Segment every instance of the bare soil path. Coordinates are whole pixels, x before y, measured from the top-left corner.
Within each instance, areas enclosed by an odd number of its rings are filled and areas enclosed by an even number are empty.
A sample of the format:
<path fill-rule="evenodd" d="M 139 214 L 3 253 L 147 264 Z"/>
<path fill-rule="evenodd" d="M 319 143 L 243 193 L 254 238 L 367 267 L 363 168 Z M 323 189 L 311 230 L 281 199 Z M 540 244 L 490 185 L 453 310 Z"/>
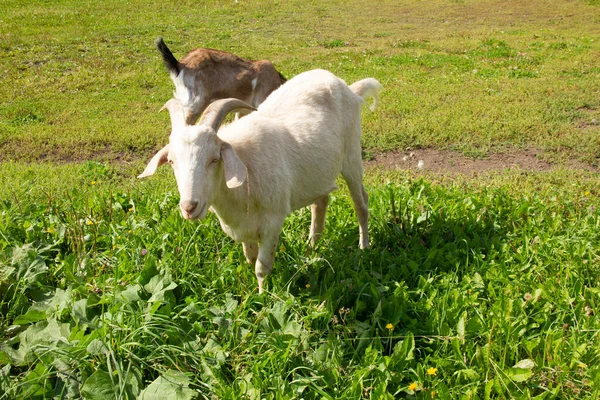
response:
<path fill-rule="evenodd" d="M 593 172 L 600 172 L 599 167 L 573 159 L 567 161 L 563 164 L 554 164 L 543 159 L 538 156 L 541 152 L 533 149 L 512 151 L 499 153 L 490 153 L 484 158 L 470 158 L 459 152 L 448 150 L 426 149 L 415 149 L 406 151 L 400 151 L 378 152 L 371 155 L 370 159 L 364 162 L 366 168 L 380 167 L 385 168 L 396 168 L 418 170 L 445 175 L 459 174 L 470 175 L 513 168 L 534 171 L 548 171 L 561 166 L 568 168 Z"/>

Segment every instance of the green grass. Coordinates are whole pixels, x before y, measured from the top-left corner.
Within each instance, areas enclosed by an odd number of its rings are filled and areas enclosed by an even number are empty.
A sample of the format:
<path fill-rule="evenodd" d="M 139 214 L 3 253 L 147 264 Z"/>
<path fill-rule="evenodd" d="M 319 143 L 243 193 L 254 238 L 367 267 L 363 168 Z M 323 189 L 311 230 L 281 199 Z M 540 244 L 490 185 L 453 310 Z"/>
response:
<path fill-rule="evenodd" d="M 0 360 L 4 366 L 0 386 L 6 398 L 93 397 L 101 395 L 128 399 L 155 390 L 185 398 L 198 394 L 202 398 L 394 398 L 402 395 L 423 398 L 532 398 L 593 398 L 599 394 L 598 308 L 600 301 L 598 262 L 600 251 L 597 176 L 564 171 L 542 174 L 508 172 L 479 181 L 430 181 L 404 173 L 372 172 L 367 179 L 371 202 L 373 247 L 367 251 L 357 250 L 357 226 L 345 187 L 333 196 L 326 233 L 315 255 L 304 257 L 309 222 L 308 210 L 291 215 L 284 227 L 274 273 L 268 283 L 269 294 L 257 296 L 253 268 L 243 262 L 241 247 L 224 236 L 214 215 L 197 225 L 184 221 L 178 213 L 176 192 L 169 172 L 143 183 L 120 175 L 117 169 L 97 162 L 53 169 L 4 165 L 2 178 L 9 188 L 0 210 L 2 265 L 0 306 L 2 310 Z M 78 180 L 60 186 L 69 175 Z"/>
<path fill-rule="evenodd" d="M 172 174 L 166 167 L 146 181 L 134 179 L 154 149 L 164 144 L 169 127 L 168 116 L 155 113 L 171 95 L 172 85 L 153 46 L 156 36 L 162 35 L 177 56 L 196 46 L 216 47 L 250 58 L 269 58 L 288 77 L 310 68 L 327 68 L 349 82 L 373 75 L 385 85 L 378 111 L 363 111 L 363 146 L 366 152 L 409 147 L 449 148 L 476 155 L 507 148 L 538 147 L 553 161 L 572 157 L 598 163 L 600 127 L 590 122 L 600 117 L 598 1 L 498 2 L 489 0 L 455 1 L 244 1 L 159 3 L 61 1 L 1 2 L 0 47 L 0 197 L 0 399 L 87 398 L 354 399 L 597 398 L 600 394 L 600 269 L 600 181 L 597 174 L 563 169 L 542 173 L 509 170 L 471 178 L 412 175 L 410 171 L 369 170 L 365 180 L 370 200 L 372 249 L 358 250 L 358 228 L 345 185 L 333 194 L 323 239 L 314 253 L 306 257 L 310 212 L 302 209 L 287 218 L 266 295 L 258 295 L 253 268 L 245 263 L 241 247 L 223 234 L 213 214 L 198 224 L 182 220 L 178 210 L 178 195 Z"/>
<path fill-rule="evenodd" d="M 365 114 L 364 146 L 371 151 L 410 147 L 452 148 L 473 155 L 509 148 L 538 147 L 545 157 L 557 161 L 571 156 L 597 165 L 600 148 L 600 125 L 589 123 L 600 118 L 600 69 L 598 65 L 598 7 L 592 2 L 534 2 L 504 6 L 492 1 L 447 1 L 367 2 L 271 1 L 157 4 L 152 2 L 118 3 L 107 1 L 79 2 L 65 1 L 4 2 L 0 7 L 3 17 L 0 97 L 11 100 L 0 105 L 0 159 L 17 161 L 132 160 L 147 156 L 165 137 L 169 127 L 167 115 L 155 115 L 172 91 L 172 85 L 154 46 L 154 39 L 161 34 L 178 57 L 197 46 L 216 47 L 253 59 L 268 58 L 288 77 L 311 68 L 327 68 L 349 82 L 373 75 L 385 85 L 381 106 L 377 114 Z"/>

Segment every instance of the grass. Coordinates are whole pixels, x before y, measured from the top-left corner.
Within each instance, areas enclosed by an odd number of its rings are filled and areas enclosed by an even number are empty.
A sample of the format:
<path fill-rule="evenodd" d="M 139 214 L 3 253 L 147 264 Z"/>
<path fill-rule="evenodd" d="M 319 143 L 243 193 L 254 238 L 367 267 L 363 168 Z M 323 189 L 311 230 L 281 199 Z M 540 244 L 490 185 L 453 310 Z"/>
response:
<path fill-rule="evenodd" d="M 351 202 L 344 188 L 334 194 L 324 239 L 315 256 L 305 258 L 309 212 L 294 213 L 286 222 L 268 295 L 258 296 L 253 269 L 242 261 L 241 247 L 224 237 L 214 216 L 199 224 L 186 223 L 177 213 L 177 194 L 170 176 L 164 172 L 155 180 L 137 184 L 105 164 L 91 163 L 48 171 L 42 166 L 11 170 L 5 164 L 3 180 L 12 187 L 12 195 L 2 202 L 2 316 L 3 343 L 0 358 L 4 365 L 1 387 L 8 398 L 97 397 L 131 398 L 156 391 L 184 398 L 243 398 L 394 398 L 400 396 L 423 398 L 489 397 L 594 398 L 599 392 L 598 304 L 599 296 L 597 263 L 600 253 L 597 176 L 581 173 L 574 182 L 570 171 L 536 174 L 513 171 L 482 181 L 430 181 L 402 172 L 369 173 L 367 186 L 371 200 L 373 248 L 364 252 L 357 249 L 357 225 L 348 212 Z M 78 180 L 59 189 L 54 184 L 74 174 Z M 35 176 L 49 184 L 28 183 L 27 176 Z"/>
<path fill-rule="evenodd" d="M 489 1 L 380 2 L 376 7 L 366 1 L 342 2 L 224 2 L 214 3 L 181 2 L 175 4 L 91 2 L 5 2 L 1 5 L 4 18 L 0 34 L 4 56 L 0 62 L 3 71 L 1 97 L 14 100 L 0 106 L 0 158 L 14 161 L 134 160 L 151 152 L 169 131 L 166 115 L 155 115 L 173 90 L 154 45 L 154 39 L 161 34 L 178 57 L 196 46 L 216 47 L 251 58 L 269 58 L 288 78 L 309 68 L 326 68 L 350 82 L 369 76 L 376 76 L 386 88 L 378 114 L 365 114 L 364 146 L 371 151 L 410 147 L 448 148 L 477 155 L 508 148 L 538 147 L 548 159 L 577 158 L 597 165 L 600 126 L 590 121 L 600 119 L 600 71 L 596 61 L 599 50 L 597 5 L 586 1 L 542 3 L 513 2 L 503 7 Z"/>
<path fill-rule="evenodd" d="M 253 268 L 245 263 L 240 245 L 227 238 L 212 214 L 199 224 L 184 221 L 177 210 L 178 196 L 172 173 L 165 168 L 150 180 L 135 180 L 152 151 L 163 144 L 169 128 L 167 115 L 155 114 L 173 90 L 152 43 L 161 34 L 178 57 L 199 44 L 231 51 L 248 58 L 270 58 L 287 77 L 315 67 L 327 68 L 349 82 L 373 75 L 385 85 L 378 111 L 363 111 L 363 146 L 366 152 L 409 147 L 448 148 L 479 156 L 503 148 L 538 147 L 553 161 L 574 157 L 597 165 L 599 150 L 600 84 L 597 1 L 516 2 L 472 1 L 339 2 L 291 1 L 138 3 L 50 1 L 6 1 L 0 4 L 1 84 L 0 130 L 0 398 L 129 398 L 315 399 L 596 398 L 600 395 L 600 307 L 599 174 L 563 169 L 543 173 L 509 170 L 472 178 L 414 175 L 409 171 L 369 170 L 365 180 L 370 199 L 372 249 L 359 251 L 357 223 L 345 185 L 333 194 L 324 237 L 314 255 L 305 256 L 310 218 L 308 210 L 297 211 L 286 220 L 267 294 L 258 296 Z"/>

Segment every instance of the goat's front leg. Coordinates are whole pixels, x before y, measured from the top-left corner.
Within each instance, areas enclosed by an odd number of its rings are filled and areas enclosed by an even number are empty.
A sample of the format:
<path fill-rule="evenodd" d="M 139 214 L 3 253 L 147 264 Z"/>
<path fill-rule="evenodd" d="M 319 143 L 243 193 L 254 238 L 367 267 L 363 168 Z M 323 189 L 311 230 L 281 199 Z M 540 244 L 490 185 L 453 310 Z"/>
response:
<path fill-rule="evenodd" d="M 258 248 L 258 257 L 255 266 L 255 272 L 258 282 L 259 295 L 264 289 L 264 280 L 267 275 L 271 274 L 274 262 L 275 254 L 279 239 L 280 230 L 278 230 L 273 234 L 263 235 Z"/>

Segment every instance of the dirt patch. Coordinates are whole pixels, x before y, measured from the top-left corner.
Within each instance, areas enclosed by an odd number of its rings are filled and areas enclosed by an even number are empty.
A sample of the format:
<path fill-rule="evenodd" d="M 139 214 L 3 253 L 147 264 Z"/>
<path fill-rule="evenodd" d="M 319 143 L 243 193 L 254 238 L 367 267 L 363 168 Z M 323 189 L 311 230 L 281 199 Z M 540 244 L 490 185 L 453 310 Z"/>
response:
<path fill-rule="evenodd" d="M 447 150 L 425 149 L 416 149 L 408 151 L 394 151 L 374 153 L 370 160 L 364 162 L 365 168 L 372 168 L 377 167 L 406 169 L 447 175 L 454 174 L 470 175 L 492 171 L 508 169 L 518 169 L 534 171 L 547 171 L 562 166 L 570 168 L 596 172 L 600 171 L 597 167 L 577 160 L 569 160 L 562 164 L 554 164 L 540 158 L 541 152 L 535 149 L 519 150 L 497 153 L 490 153 L 484 158 L 470 158 L 458 152 Z"/>

